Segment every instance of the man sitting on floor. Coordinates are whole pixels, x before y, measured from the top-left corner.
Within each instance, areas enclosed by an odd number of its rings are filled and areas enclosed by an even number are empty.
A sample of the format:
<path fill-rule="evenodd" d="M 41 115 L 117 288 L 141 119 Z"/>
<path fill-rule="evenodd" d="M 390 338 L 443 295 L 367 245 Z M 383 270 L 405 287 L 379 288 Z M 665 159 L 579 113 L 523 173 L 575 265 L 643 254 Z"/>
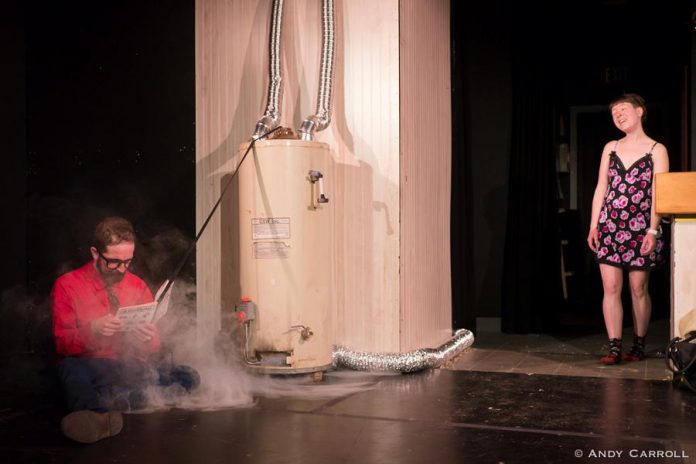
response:
<path fill-rule="evenodd" d="M 60 378 L 70 412 L 61 420 L 61 431 L 69 438 L 82 443 L 92 443 L 119 433 L 124 425 L 120 410 L 136 409 L 145 406 L 144 389 L 151 385 L 166 385 L 176 382 L 189 392 L 201 382 L 196 371 L 186 366 L 167 366 L 153 361 L 160 349 L 160 334 L 155 324 L 146 323 L 137 325 L 130 331 L 122 331 L 123 323 L 115 314 L 119 307 L 153 302 L 153 296 L 145 282 L 128 271 L 135 252 L 135 232 L 130 222 L 120 217 L 108 217 L 98 224 L 95 230 L 93 245 L 90 249 L 92 260 L 83 266 L 59 277 L 55 282 L 52 293 L 53 334 L 57 352 L 61 359 L 58 366 Z"/>

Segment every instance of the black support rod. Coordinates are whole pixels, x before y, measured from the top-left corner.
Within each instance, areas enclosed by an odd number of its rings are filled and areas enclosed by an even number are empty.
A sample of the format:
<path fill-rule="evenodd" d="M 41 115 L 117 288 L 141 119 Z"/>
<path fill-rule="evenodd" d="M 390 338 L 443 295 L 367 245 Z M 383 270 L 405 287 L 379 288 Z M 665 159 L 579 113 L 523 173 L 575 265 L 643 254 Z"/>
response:
<path fill-rule="evenodd" d="M 245 152 L 232 175 L 222 189 L 220 196 L 207 217 L 187 251 L 185 255 L 173 273 L 168 280 L 164 289 L 157 300 L 158 305 L 162 301 L 185 265 L 196 246 L 197 243 L 210 221 L 213 215 L 221 203 L 224 195 L 248 154 L 255 145 L 256 141 L 267 137 L 274 132 L 281 128 L 281 126 L 279 126 L 257 137 L 252 137 L 248 147 Z"/>

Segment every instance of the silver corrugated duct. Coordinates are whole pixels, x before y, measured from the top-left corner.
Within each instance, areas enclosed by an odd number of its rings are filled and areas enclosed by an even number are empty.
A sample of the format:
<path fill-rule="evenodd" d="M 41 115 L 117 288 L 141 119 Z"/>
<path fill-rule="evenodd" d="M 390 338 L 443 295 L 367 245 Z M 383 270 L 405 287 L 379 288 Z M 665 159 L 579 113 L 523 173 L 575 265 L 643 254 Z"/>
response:
<path fill-rule="evenodd" d="M 306 118 L 302 123 L 299 130 L 302 140 L 311 141 L 315 132 L 325 129 L 330 124 L 331 98 L 335 43 L 335 31 L 334 0 L 323 0 L 322 7 L 322 49 L 320 71 L 320 77 L 318 97 L 316 113 Z"/>
<path fill-rule="evenodd" d="M 436 349 L 426 348 L 404 353 L 372 353 L 352 351 L 342 346 L 334 346 L 333 357 L 333 366 L 364 371 L 385 371 L 405 373 L 409 373 L 437 367 L 452 359 L 462 351 L 473 344 L 474 338 L 472 332 L 466 329 L 461 329 L 456 331 L 452 338 Z"/>
<path fill-rule="evenodd" d="M 273 0 L 271 27 L 269 49 L 269 79 L 267 108 L 262 118 L 257 122 L 254 137 L 257 138 L 267 133 L 277 127 L 280 121 L 280 100 L 282 92 L 282 80 L 280 54 L 280 47 L 282 26 L 283 6 L 284 0 Z"/>

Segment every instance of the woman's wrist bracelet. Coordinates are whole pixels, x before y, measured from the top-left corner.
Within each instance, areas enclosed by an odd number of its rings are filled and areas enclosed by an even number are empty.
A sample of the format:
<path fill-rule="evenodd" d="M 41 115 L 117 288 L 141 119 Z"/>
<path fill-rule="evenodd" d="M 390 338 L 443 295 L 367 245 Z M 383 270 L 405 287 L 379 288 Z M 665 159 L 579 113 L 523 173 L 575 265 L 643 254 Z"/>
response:
<path fill-rule="evenodd" d="M 659 235 L 659 231 L 655 229 L 649 228 L 647 230 L 648 235 L 649 234 L 651 234 L 657 237 Z"/>

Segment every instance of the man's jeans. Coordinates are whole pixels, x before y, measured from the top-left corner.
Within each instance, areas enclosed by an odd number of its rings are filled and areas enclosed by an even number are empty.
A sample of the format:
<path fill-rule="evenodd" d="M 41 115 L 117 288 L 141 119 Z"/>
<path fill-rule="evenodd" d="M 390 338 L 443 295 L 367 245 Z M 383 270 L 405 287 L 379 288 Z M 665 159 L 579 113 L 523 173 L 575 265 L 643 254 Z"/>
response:
<path fill-rule="evenodd" d="M 144 399 L 143 391 L 149 386 L 166 386 L 178 384 L 189 392 L 200 384 L 200 377 L 195 370 L 187 366 L 175 366 L 165 363 L 154 365 L 133 359 L 119 360 L 100 358 L 84 358 L 68 357 L 60 361 L 58 368 L 69 411 L 88 410 L 104 412 L 110 409 L 110 402 L 117 396 L 130 397 L 130 403 L 135 398 L 142 403 Z M 138 404 L 139 408 L 146 405 Z"/>

